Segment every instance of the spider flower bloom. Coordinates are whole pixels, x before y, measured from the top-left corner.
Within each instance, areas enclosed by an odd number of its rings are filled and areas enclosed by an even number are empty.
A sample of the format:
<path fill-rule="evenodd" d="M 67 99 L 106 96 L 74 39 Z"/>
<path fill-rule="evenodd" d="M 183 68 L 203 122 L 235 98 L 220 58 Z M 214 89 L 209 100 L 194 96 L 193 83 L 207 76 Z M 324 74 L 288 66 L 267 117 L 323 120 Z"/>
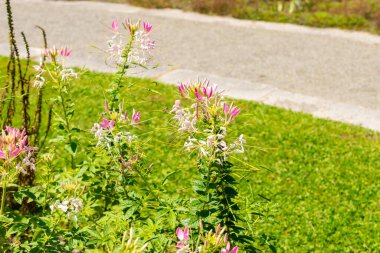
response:
<path fill-rule="evenodd" d="M 60 51 L 60 55 L 63 57 L 69 57 L 71 55 L 72 51 L 73 50 L 70 50 L 66 47 L 62 47 Z"/>
<path fill-rule="evenodd" d="M 60 53 L 56 47 L 54 45 L 53 48 L 47 49 L 47 48 L 43 50 L 43 54 L 47 57 L 54 62 L 55 62 L 57 57 Z"/>
<path fill-rule="evenodd" d="M 179 226 L 176 231 L 177 238 L 181 241 L 183 241 L 184 243 L 188 243 L 187 242 L 189 238 L 189 228 L 187 227 L 186 226 L 184 230 L 182 230 Z"/>
<path fill-rule="evenodd" d="M 184 97 L 187 89 L 188 89 L 187 85 L 186 85 L 182 83 L 178 86 L 178 89 L 182 97 Z"/>
<path fill-rule="evenodd" d="M 99 126 L 103 128 L 103 129 L 107 129 L 108 128 L 111 132 L 114 126 L 114 120 L 109 121 L 108 119 L 103 116 L 103 120 L 100 124 L 99 122 Z"/>
<path fill-rule="evenodd" d="M 189 238 L 189 229 L 187 226 L 183 231 L 179 226 L 176 231 L 177 238 L 179 239 L 179 242 L 177 242 L 177 248 L 180 250 L 176 252 L 181 252 L 181 249 L 185 249 L 187 247 L 186 245 Z"/>
<path fill-rule="evenodd" d="M 208 98 L 211 98 L 214 93 L 215 89 L 215 87 L 202 87 L 202 91 L 204 95 Z"/>
<path fill-rule="evenodd" d="M 223 110 L 224 108 L 224 113 L 227 117 L 229 114 L 229 118 L 227 122 L 229 122 L 233 120 L 240 112 L 240 108 L 236 107 L 238 106 L 233 106 L 233 102 L 229 107 L 228 103 L 224 103 Z"/>
<path fill-rule="evenodd" d="M 112 20 L 112 22 L 111 26 L 113 31 L 116 32 L 117 32 L 119 28 L 119 24 L 117 20 Z"/>
<path fill-rule="evenodd" d="M 140 112 L 137 112 L 136 114 L 135 109 L 133 109 L 132 118 L 131 117 L 132 124 L 138 123 L 138 122 L 140 119 Z"/>
<path fill-rule="evenodd" d="M 6 126 L 6 130 L 2 130 L 2 134 L 0 138 L 0 159 L 8 160 L 16 157 L 31 150 L 35 149 L 37 148 L 29 147 L 27 144 L 28 140 L 28 138 L 25 131 L 25 128 L 21 133 L 19 129 Z"/>
<path fill-rule="evenodd" d="M 230 242 L 228 242 L 226 248 L 221 250 L 221 253 L 238 253 L 238 246 L 235 246 L 230 252 Z"/>
<path fill-rule="evenodd" d="M 140 21 L 135 22 L 137 23 L 132 23 L 131 19 L 127 18 L 129 19 L 125 19 L 125 21 L 124 26 L 129 29 L 129 32 L 130 30 L 131 34 L 133 34 L 139 29 L 140 25 Z"/>
<path fill-rule="evenodd" d="M 195 88 L 194 91 L 195 97 L 196 97 L 198 102 L 202 102 L 203 100 L 203 96 L 202 98 L 201 92 L 200 94 L 197 88 Z"/>
<path fill-rule="evenodd" d="M 145 33 L 149 33 L 151 31 L 152 27 L 152 26 L 149 22 L 145 21 L 143 21 L 143 25 L 144 31 Z"/>

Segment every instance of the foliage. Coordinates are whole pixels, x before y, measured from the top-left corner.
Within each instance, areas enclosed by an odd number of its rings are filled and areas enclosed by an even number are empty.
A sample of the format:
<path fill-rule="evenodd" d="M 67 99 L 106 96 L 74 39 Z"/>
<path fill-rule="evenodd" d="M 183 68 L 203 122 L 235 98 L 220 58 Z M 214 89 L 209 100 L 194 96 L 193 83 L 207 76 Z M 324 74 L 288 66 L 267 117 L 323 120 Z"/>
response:
<path fill-rule="evenodd" d="M 169 112 L 177 95 L 173 88 L 145 79 L 123 78 L 123 87 L 119 88 L 120 106 L 111 107 L 103 100 L 112 101 L 112 90 L 119 87 L 111 85 L 116 75 L 87 72 L 81 74 L 79 79 L 74 79 L 69 94 L 70 98 L 88 98 L 85 103 L 76 103 L 71 118 L 72 130 L 79 142 L 73 169 L 70 160 L 70 151 L 66 147 L 67 139 L 56 140 L 63 130 L 59 120 L 63 107 L 54 107 L 52 130 L 48 136 L 45 148 L 39 148 L 36 162 L 36 178 L 32 187 L 10 183 L 6 188 L 7 195 L 4 213 L 0 218 L 0 236 L 2 251 L 24 252 L 82 252 L 131 252 L 143 249 L 147 252 L 173 252 L 178 250 L 178 241 L 197 249 L 194 245 L 203 245 L 210 240 L 219 252 L 233 251 L 236 244 L 218 240 L 216 235 L 218 219 L 192 222 L 196 209 L 191 203 L 202 195 L 192 192 L 201 176 L 198 171 L 200 164 L 200 145 L 186 156 L 183 144 L 187 137 L 183 131 L 172 131 L 177 122 Z M 314 118 L 310 116 L 245 101 L 233 101 L 239 105 L 240 113 L 228 125 L 228 135 L 224 142 L 231 144 L 242 132 L 247 142 L 244 146 L 245 153 L 228 156 L 232 165 L 233 176 L 238 184 L 233 185 L 238 193 L 234 198 L 239 207 L 239 226 L 244 226 L 244 233 L 254 239 L 253 246 L 266 251 L 278 249 L 291 252 L 319 251 L 338 252 L 353 251 L 375 251 L 380 246 L 377 240 L 380 236 L 377 227 L 379 194 L 377 190 L 380 138 L 379 134 L 353 126 Z M 46 84 L 45 97 L 54 99 L 57 95 L 54 83 Z M 197 94 L 192 89 L 192 99 L 204 99 L 211 91 L 200 89 Z M 5 76 L 7 58 L 0 58 L 0 76 Z M 219 107 L 219 116 L 232 112 L 231 100 L 225 98 L 228 108 L 227 113 Z M 193 102 L 182 97 L 181 105 L 190 110 Z M 24 201 L 35 207 L 24 211 L 18 207 Z M 209 133 L 196 132 L 197 139 L 201 140 L 208 137 Z M 45 99 L 42 110 L 50 110 L 50 99 Z M 208 125 L 207 121 L 196 123 L 197 129 Z M 185 242 L 185 228 L 189 227 L 189 239 Z M 255 172 L 252 163 L 263 170 Z M 121 103 L 123 97 L 128 97 L 128 103 Z M 15 117 L 15 123 L 20 122 L 21 115 Z M 127 237 L 132 226 L 135 233 Z M 241 252 L 244 245 L 239 241 L 238 246 Z M 139 108 L 140 114 L 132 109 Z M 135 136 L 130 143 L 129 136 Z"/>
<path fill-rule="evenodd" d="M 144 126 L 140 119 L 143 114 L 130 107 L 132 103 L 125 104 L 124 99 L 130 99 L 121 92 L 133 93 L 133 83 L 125 77 L 130 68 L 148 68 L 155 42 L 149 37 L 153 26 L 145 21 L 132 22 L 128 19 L 121 23 L 113 19 L 111 27 L 114 36 L 108 41 L 107 62 L 115 67 L 116 73 L 105 91 L 104 109 L 100 122 L 95 123 L 90 131 L 85 130 L 73 120 L 77 111 L 73 90 L 80 77 L 86 73 L 66 66 L 72 52 L 68 47 L 44 49 L 39 64 L 33 66 L 34 70 L 27 88 L 40 95 L 37 102 L 38 110 L 43 111 L 43 104 L 47 104 L 50 109 L 46 128 L 45 139 L 42 143 L 36 143 L 36 147 L 29 146 L 27 127 L 23 113 L 24 123 L 18 128 L 5 126 L 0 139 L 1 197 L 0 220 L 0 249 L 5 252 L 170 252 L 190 252 L 188 245 L 189 227 L 198 232 L 198 244 L 202 241 L 202 246 L 193 248 L 192 252 L 237 252 L 239 247 L 243 250 L 256 249 L 254 235 L 243 233 L 244 220 L 235 213 L 238 209 L 236 181 L 232 176 L 231 163 L 227 162 L 227 153 L 235 151 L 244 151 L 242 138 L 228 147 L 221 148 L 222 153 L 210 152 L 211 160 L 199 159 L 199 171 L 203 173 L 204 185 L 208 185 L 205 194 L 211 197 L 202 203 L 203 207 L 198 206 L 189 198 L 168 194 L 165 186 L 170 174 L 159 184 L 149 177 L 155 163 L 148 163 L 145 153 L 150 142 L 144 142 L 139 138 L 144 132 Z M 204 115 L 223 111 L 223 115 L 212 114 L 206 125 L 213 120 L 217 124 L 208 126 L 205 130 L 215 129 L 215 148 L 224 143 L 225 129 L 240 112 L 239 108 L 221 102 L 221 94 L 214 93 L 215 89 L 206 87 L 197 87 L 202 89 L 209 107 L 197 104 Z M 11 106 L 17 103 L 15 80 L 20 80 L 21 86 L 24 80 L 22 73 L 8 72 L 7 80 L 11 80 Z M 30 171 L 37 171 L 37 177 L 33 184 L 24 185 L 15 180 L 20 174 L 29 175 Z M 11 32 L 11 61 L 17 62 L 20 70 L 21 65 L 14 41 L 14 36 Z M 32 204 L 34 208 L 24 209 L 18 208 L 24 202 Z M 197 221 L 201 221 L 202 226 L 190 224 L 195 212 Z M 177 226 L 177 237 L 180 241 L 175 245 L 173 233 Z M 7 2 L 9 21 L 12 17 L 9 0 Z M 198 103 L 204 100 L 200 94 L 196 93 Z M 188 224 L 184 232 L 178 227 L 183 224 Z M 22 103 L 26 94 L 22 87 L 21 94 Z M 5 119 L 12 119 L 16 116 L 13 112 Z M 138 238 L 133 241 L 134 227 Z M 7 84 L 5 89 L 9 97 L 9 91 Z M 89 128 L 87 120 L 84 129 Z M 204 228 L 210 231 L 205 235 Z M 30 67 L 28 59 L 26 70 Z M 231 250 L 231 243 L 236 245 Z M 125 30 L 120 31 L 121 24 Z M 223 123 L 218 122 L 223 118 Z"/>

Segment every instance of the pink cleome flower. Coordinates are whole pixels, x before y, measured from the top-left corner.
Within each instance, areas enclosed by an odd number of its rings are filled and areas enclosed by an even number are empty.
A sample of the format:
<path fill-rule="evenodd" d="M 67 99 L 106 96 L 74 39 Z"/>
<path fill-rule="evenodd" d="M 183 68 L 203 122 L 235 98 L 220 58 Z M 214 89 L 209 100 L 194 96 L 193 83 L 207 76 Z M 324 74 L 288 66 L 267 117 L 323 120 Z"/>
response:
<path fill-rule="evenodd" d="M 102 129 L 106 129 L 108 128 L 111 132 L 114 126 L 114 120 L 109 121 L 103 114 L 103 121 L 99 123 L 100 127 L 104 128 Z"/>
<path fill-rule="evenodd" d="M 138 123 L 138 122 L 140 119 L 140 112 L 136 112 L 134 108 L 133 110 L 132 116 L 131 118 L 132 124 Z"/>
<path fill-rule="evenodd" d="M 181 248 L 185 247 L 185 244 L 187 244 L 189 237 L 189 229 L 187 226 L 183 231 L 179 226 L 176 231 L 177 239 L 178 237 L 179 241 L 177 244 L 177 248 L 181 249 Z"/>
<path fill-rule="evenodd" d="M 181 83 L 178 87 L 178 89 L 182 97 L 193 98 L 194 98 L 199 102 L 203 102 L 221 94 L 221 92 L 217 92 L 217 86 L 216 84 L 212 85 L 211 86 L 208 80 L 202 81 L 198 80 L 197 82 L 187 84 Z"/>
<path fill-rule="evenodd" d="M 25 129 L 21 132 L 19 129 L 6 126 L 6 130 L 2 130 L 2 134 L 0 138 L 0 159 L 8 160 L 16 157 L 31 150 L 35 150 L 36 148 L 28 146 L 28 137 L 27 137 Z"/>
<path fill-rule="evenodd" d="M 60 55 L 63 57 L 69 57 L 71 55 L 72 51 L 73 50 L 70 50 L 66 47 L 62 47 L 60 50 Z"/>
<path fill-rule="evenodd" d="M 152 27 L 152 26 L 149 22 L 145 21 L 143 21 L 143 25 L 144 31 L 145 33 L 149 33 L 151 31 Z"/>
<path fill-rule="evenodd" d="M 240 113 L 240 108 L 236 107 L 238 106 L 233 106 L 233 103 L 230 104 L 232 105 L 228 105 L 228 103 L 224 103 L 223 108 L 224 106 L 223 110 L 224 108 L 224 114 L 229 117 L 228 121 L 230 122 L 231 121 Z"/>
<path fill-rule="evenodd" d="M 230 242 L 228 242 L 226 248 L 221 250 L 221 253 L 238 253 L 238 246 L 235 246 L 230 252 Z"/>

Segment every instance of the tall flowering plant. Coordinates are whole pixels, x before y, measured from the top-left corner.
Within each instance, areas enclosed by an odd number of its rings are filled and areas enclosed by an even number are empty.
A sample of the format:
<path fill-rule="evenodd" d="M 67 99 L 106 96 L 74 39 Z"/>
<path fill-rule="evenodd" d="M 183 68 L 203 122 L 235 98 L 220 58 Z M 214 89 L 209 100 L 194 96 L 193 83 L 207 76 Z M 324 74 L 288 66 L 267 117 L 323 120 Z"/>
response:
<path fill-rule="evenodd" d="M 73 134 L 74 133 L 71 121 L 72 117 L 74 114 L 74 104 L 71 97 L 71 89 L 73 81 L 78 78 L 78 74 L 73 68 L 67 67 L 66 62 L 73 52 L 66 47 L 58 48 L 54 47 L 49 49 L 44 49 L 39 65 L 34 66 L 36 74 L 32 84 L 40 91 L 47 86 L 55 92 L 56 97 L 53 97 L 51 107 L 56 106 L 61 109 L 54 111 L 59 126 L 58 129 L 62 129 L 64 132 L 62 138 L 65 140 L 66 148 L 70 152 L 71 166 L 74 169 L 75 165 L 74 157 L 77 149 L 77 142 L 74 141 Z M 48 122 L 48 127 L 50 127 L 50 122 Z"/>
<path fill-rule="evenodd" d="M 111 26 L 113 34 L 112 38 L 108 42 L 107 55 L 107 62 L 111 65 L 117 67 L 117 73 L 109 91 L 111 109 L 115 109 L 120 99 L 120 90 L 123 86 L 123 78 L 129 69 L 137 67 L 141 67 L 145 68 L 152 57 L 152 51 L 155 47 L 155 41 L 151 39 L 150 35 L 152 29 L 152 25 L 146 21 L 138 21 L 135 23 L 129 19 L 126 19 L 120 24 L 118 20 L 113 20 Z M 124 30 L 122 30 L 121 25 Z"/>
<path fill-rule="evenodd" d="M 240 113 L 240 109 L 232 103 L 226 102 L 221 92 L 217 90 L 217 85 L 211 85 L 208 81 L 199 81 L 186 84 L 182 83 L 177 87 L 182 98 L 176 101 L 170 113 L 174 114 L 173 120 L 178 132 L 181 132 L 186 138 L 184 145 L 185 150 L 196 154 L 198 159 L 198 170 L 200 174 L 199 180 L 194 181 L 193 185 L 197 198 L 193 203 L 195 210 L 196 218 L 202 218 L 205 222 L 205 226 L 211 227 L 211 224 L 220 223 L 228 228 L 228 232 L 233 241 L 237 241 L 238 235 L 241 229 L 238 224 L 239 220 L 238 212 L 239 208 L 236 202 L 236 198 L 238 194 L 236 187 L 236 181 L 234 177 L 233 164 L 229 161 L 230 155 L 235 154 L 244 153 L 244 146 L 245 140 L 242 134 L 235 140 L 231 142 L 227 141 L 228 127 Z"/>
<path fill-rule="evenodd" d="M 137 136 L 131 133 L 131 128 L 137 125 L 140 119 L 140 112 L 133 109 L 130 115 L 124 110 L 121 104 L 119 105 L 118 110 L 110 110 L 108 103 L 106 100 L 105 105 L 105 112 L 102 116 L 102 121 L 98 123 L 95 123 L 91 131 L 93 132 L 98 142 L 96 146 L 106 152 L 107 154 L 115 159 L 111 162 L 120 166 L 120 172 L 126 172 L 129 170 L 133 170 L 133 165 L 138 162 L 142 155 L 140 151 L 137 139 Z"/>
<path fill-rule="evenodd" d="M 18 129 L 7 126 L 2 132 L 0 138 L 0 168 L 2 191 L 0 214 L 0 216 L 2 215 L 4 210 L 6 197 L 7 185 L 15 180 L 20 173 L 26 174 L 29 169 L 35 171 L 34 159 L 32 154 L 37 148 L 28 145 L 28 137 L 26 134 L 25 130 L 21 131 Z"/>
<path fill-rule="evenodd" d="M 145 174 L 142 169 L 144 153 L 141 150 L 141 145 L 137 136 L 133 133 L 133 129 L 137 126 L 140 120 L 140 112 L 134 109 L 130 112 L 125 111 L 120 103 L 118 110 L 109 108 L 108 100 L 105 103 L 105 111 L 102 115 L 102 121 L 94 124 L 92 131 L 97 142 L 95 151 L 97 157 L 105 157 L 97 165 L 98 168 L 93 176 L 98 176 L 99 172 L 103 175 L 101 184 L 105 199 L 105 211 L 114 201 L 119 202 L 117 192 L 125 193 L 127 185 L 133 185 L 135 180 L 135 176 L 139 176 L 145 180 Z"/>

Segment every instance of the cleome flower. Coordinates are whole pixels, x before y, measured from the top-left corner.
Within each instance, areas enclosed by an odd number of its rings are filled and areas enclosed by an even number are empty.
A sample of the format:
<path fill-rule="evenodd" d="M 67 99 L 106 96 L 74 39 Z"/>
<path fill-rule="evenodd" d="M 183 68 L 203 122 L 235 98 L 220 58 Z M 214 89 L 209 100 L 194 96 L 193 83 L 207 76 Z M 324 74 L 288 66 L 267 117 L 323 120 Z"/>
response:
<path fill-rule="evenodd" d="M 77 222 L 77 218 L 76 214 L 80 212 L 83 208 L 83 204 L 81 200 L 78 198 L 72 198 L 71 196 L 71 198 L 64 200 L 61 202 L 57 200 L 56 201 L 54 204 L 50 205 L 51 212 L 53 213 L 58 211 L 59 210 L 66 214 L 67 218 L 73 217 L 74 221 Z"/>
<path fill-rule="evenodd" d="M 21 133 L 19 129 L 18 129 L 7 126 L 5 130 L 2 130 L 2 134 L 0 140 L 0 159 L 4 159 L 5 160 L 13 158 L 18 156 L 22 153 L 26 152 L 28 148 L 27 143 L 27 136 L 25 130 L 25 128 Z"/>
<path fill-rule="evenodd" d="M 179 241 L 177 243 L 177 249 L 178 247 L 177 253 L 188 252 L 190 252 L 189 245 L 186 243 L 188 243 L 189 235 L 189 228 L 187 227 L 185 227 L 183 231 L 179 226 L 176 231 L 176 234 Z"/>
<path fill-rule="evenodd" d="M 131 127 L 135 127 L 140 121 L 141 113 L 133 109 L 131 114 L 129 117 L 127 113 L 120 103 L 118 109 L 110 110 L 107 100 L 105 103 L 105 113 L 102 115 L 103 121 L 95 124 L 91 130 L 94 134 L 98 142 L 96 146 L 100 148 L 99 150 L 106 151 L 108 156 L 116 157 L 115 161 L 121 173 L 126 173 L 134 169 L 136 165 L 140 163 L 143 154 L 140 150 L 140 145 L 137 140 L 137 136 L 133 134 L 129 131 Z"/>
<path fill-rule="evenodd" d="M 39 65 L 34 65 L 33 67 L 36 72 L 33 82 L 33 86 L 41 89 L 45 83 L 49 80 L 59 80 L 59 82 L 68 82 L 72 80 L 78 78 L 78 74 L 71 68 L 65 67 L 65 59 L 69 58 L 72 54 L 72 50 L 67 48 L 68 47 L 63 47 L 59 49 L 54 46 L 48 49 L 44 49 L 42 53 L 43 57 L 42 57 L 40 59 Z M 44 56 L 51 65 L 47 66 L 43 61 Z"/>
<path fill-rule="evenodd" d="M 185 227 L 183 230 L 179 227 L 177 228 L 176 233 L 178 240 L 176 248 L 177 248 L 177 253 L 198 253 L 209 252 L 232 253 L 238 253 L 238 246 L 236 246 L 231 249 L 231 244 L 228 240 L 228 236 L 225 232 L 227 227 L 221 228 L 220 223 L 215 230 L 215 234 L 212 229 L 205 235 L 201 232 L 199 240 L 201 246 L 194 247 L 189 241 L 190 231 L 188 227 Z M 202 228 L 202 221 L 201 226 Z"/>
<path fill-rule="evenodd" d="M 155 47 L 155 41 L 150 38 L 150 33 L 152 29 L 152 25 L 146 21 L 138 21 L 134 24 L 130 19 L 126 19 L 122 24 L 127 32 L 127 36 L 118 31 L 120 26 L 118 20 L 112 20 L 111 27 L 114 34 L 111 39 L 107 41 L 108 47 L 106 51 L 108 55 L 107 62 L 113 65 L 119 66 L 124 65 L 132 65 L 137 66 L 142 65 L 146 65 L 152 57 L 151 52 Z"/>
<path fill-rule="evenodd" d="M 25 174 L 26 172 L 25 167 L 28 167 L 35 171 L 34 159 L 32 153 L 35 150 L 37 150 L 37 148 L 29 146 L 28 143 L 28 137 L 25 130 L 21 131 L 19 129 L 6 126 L 5 130 L 2 130 L 2 133 L 0 137 L 0 159 L 7 163 L 12 161 L 18 158 L 19 162 L 16 166 L 16 170 L 21 172 Z"/>
<path fill-rule="evenodd" d="M 242 134 L 236 141 L 230 144 L 226 141 L 227 133 L 227 126 L 239 115 L 240 111 L 238 107 L 223 101 L 224 99 L 216 84 L 210 85 L 209 81 L 199 81 L 187 84 L 181 83 L 178 87 L 179 92 L 186 102 L 190 102 L 190 106 L 183 108 L 181 100 L 176 100 L 170 113 L 174 114 L 173 119 L 178 131 L 187 133 L 188 137 L 184 144 L 185 149 L 189 151 L 197 150 L 200 157 L 209 157 L 214 159 L 220 163 L 221 159 L 226 160 L 227 156 L 233 153 L 244 153 L 244 148 L 245 140 Z"/>

